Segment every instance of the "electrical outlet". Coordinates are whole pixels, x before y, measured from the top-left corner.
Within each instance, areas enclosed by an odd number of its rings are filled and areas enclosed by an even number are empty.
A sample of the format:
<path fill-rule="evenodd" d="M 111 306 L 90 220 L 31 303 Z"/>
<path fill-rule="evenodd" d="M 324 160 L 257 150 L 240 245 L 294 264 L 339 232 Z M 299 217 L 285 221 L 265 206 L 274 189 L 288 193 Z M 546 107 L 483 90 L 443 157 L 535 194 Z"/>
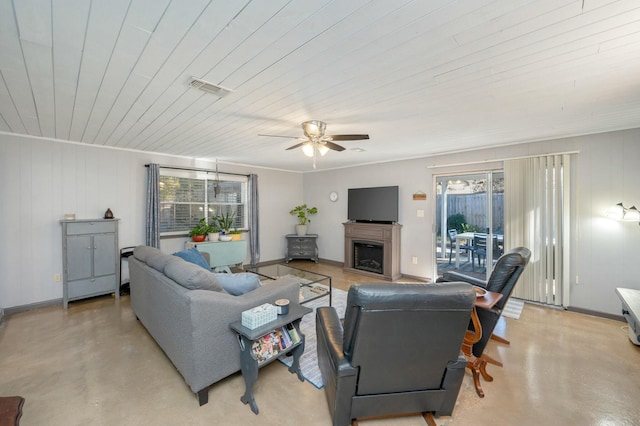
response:
<path fill-rule="evenodd" d="M 576 275 L 575 284 L 579 284 L 579 277 L 580 276 Z"/>
<path fill-rule="evenodd" d="M 412 259 L 412 264 L 417 265 L 418 263 L 418 258 L 415 256 L 413 256 Z"/>
<path fill-rule="evenodd" d="M 425 211 L 421 209 L 420 209 L 418 210 L 417 211 L 417 217 L 424 217 L 424 215 Z"/>
<path fill-rule="evenodd" d="M 54 274 L 54 282 L 60 282 L 61 280 L 61 275 L 59 274 Z"/>

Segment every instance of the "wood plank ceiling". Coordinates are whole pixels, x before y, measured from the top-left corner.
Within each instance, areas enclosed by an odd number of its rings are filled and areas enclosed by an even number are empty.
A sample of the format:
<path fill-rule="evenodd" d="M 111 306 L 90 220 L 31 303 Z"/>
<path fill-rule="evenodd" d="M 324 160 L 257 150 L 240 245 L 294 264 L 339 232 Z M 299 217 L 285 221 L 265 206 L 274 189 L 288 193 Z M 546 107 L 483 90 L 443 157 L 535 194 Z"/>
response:
<path fill-rule="evenodd" d="M 0 0 L 0 131 L 137 150 L 141 150 L 298 171 L 312 171 L 312 161 L 298 149 L 285 151 L 296 139 L 262 137 L 257 134 L 302 136 L 301 122 L 314 119 L 327 122 L 327 134 L 368 133 L 369 141 L 340 141 L 348 149 L 318 158 L 318 169 L 324 169 L 568 136 L 640 127 L 640 3 L 636 0 L 415 0 L 378 1 L 356 0 L 264 0 L 260 1 L 196 0 Z M 223 98 L 188 87 L 192 75 L 233 90 Z"/>

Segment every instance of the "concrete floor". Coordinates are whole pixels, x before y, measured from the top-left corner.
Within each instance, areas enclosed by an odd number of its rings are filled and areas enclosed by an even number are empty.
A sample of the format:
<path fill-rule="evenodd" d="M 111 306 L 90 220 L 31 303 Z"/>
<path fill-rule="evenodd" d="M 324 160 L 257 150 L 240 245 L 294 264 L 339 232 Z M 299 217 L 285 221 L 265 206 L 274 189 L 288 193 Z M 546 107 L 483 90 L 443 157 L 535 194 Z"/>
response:
<path fill-rule="evenodd" d="M 26 398 L 21 425 L 330 425 L 330 419 L 324 392 L 307 383 L 300 382 L 278 361 L 261 369 L 254 395 L 261 412 L 257 417 L 239 400 L 245 385 L 239 372 L 215 385 L 209 391 L 209 403 L 201 407 L 182 378 L 131 312 L 128 295 L 116 302 L 112 296 L 70 303 L 66 313 L 60 305 L 12 315 L 0 323 L 0 396 L 20 395 Z M 640 425 L 640 405 L 637 400 L 640 389 L 640 349 L 629 341 L 624 323 L 525 303 L 520 320 L 506 319 L 500 323 L 501 333 L 512 342 L 509 347 L 492 341 L 486 352 L 504 362 L 504 368 L 488 366 L 495 379 L 492 383 L 481 381 L 487 397 L 481 399 L 474 392 L 471 374 L 467 372 L 453 416 L 436 419 L 439 425 Z M 337 266 L 298 261 L 291 264 L 331 275 L 335 287 L 345 289 L 355 282 L 372 282 L 369 278 L 345 272 Z M 374 420 L 360 421 L 363 426 L 390 425 L 425 425 L 420 415 Z"/>

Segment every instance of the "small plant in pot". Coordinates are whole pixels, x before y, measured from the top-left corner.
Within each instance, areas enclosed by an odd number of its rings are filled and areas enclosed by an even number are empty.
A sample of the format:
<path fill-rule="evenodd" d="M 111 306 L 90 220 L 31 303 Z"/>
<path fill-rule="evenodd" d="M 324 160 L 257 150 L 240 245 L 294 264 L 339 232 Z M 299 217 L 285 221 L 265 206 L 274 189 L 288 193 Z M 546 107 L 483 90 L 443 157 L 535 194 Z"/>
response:
<path fill-rule="evenodd" d="M 220 232 L 221 230 L 218 221 L 216 217 L 214 217 L 210 219 L 208 232 L 208 240 L 211 241 L 218 241 Z"/>
<path fill-rule="evenodd" d="M 221 232 L 220 239 L 222 241 L 230 241 L 231 239 L 230 234 L 233 224 L 235 216 L 235 212 L 227 213 L 218 216 L 216 219 Z"/>
<path fill-rule="evenodd" d="M 198 222 L 198 224 L 192 228 L 188 235 L 191 237 L 193 242 L 203 242 L 206 238 L 209 230 L 209 226 L 204 218 L 201 218 Z"/>
<path fill-rule="evenodd" d="M 307 224 L 311 222 L 309 216 L 317 214 L 318 211 L 316 207 L 308 207 L 305 203 L 296 207 L 290 211 L 290 214 L 296 216 L 298 221 L 298 225 L 296 225 L 296 231 L 297 235 L 306 235 L 307 229 Z"/>

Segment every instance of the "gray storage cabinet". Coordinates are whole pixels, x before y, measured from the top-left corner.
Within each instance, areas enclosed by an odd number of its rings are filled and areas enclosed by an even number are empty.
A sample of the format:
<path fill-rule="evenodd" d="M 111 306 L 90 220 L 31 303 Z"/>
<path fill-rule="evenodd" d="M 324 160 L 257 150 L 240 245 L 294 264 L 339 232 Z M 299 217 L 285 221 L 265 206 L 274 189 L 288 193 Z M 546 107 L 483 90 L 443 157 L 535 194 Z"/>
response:
<path fill-rule="evenodd" d="M 312 260 L 316 263 L 318 263 L 318 251 L 317 242 L 318 234 L 307 234 L 303 236 L 300 236 L 296 234 L 286 234 L 287 244 L 287 250 L 285 256 L 285 262 L 287 263 L 294 259 L 308 259 Z"/>
<path fill-rule="evenodd" d="M 67 309 L 69 301 L 86 298 L 109 293 L 115 293 L 115 297 L 119 298 L 120 273 L 119 268 L 120 257 L 118 250 L 118 219 L 89 219 L 87 220 L 62 220 L 63 276 L 63 301 L 64 309 Z"/>

